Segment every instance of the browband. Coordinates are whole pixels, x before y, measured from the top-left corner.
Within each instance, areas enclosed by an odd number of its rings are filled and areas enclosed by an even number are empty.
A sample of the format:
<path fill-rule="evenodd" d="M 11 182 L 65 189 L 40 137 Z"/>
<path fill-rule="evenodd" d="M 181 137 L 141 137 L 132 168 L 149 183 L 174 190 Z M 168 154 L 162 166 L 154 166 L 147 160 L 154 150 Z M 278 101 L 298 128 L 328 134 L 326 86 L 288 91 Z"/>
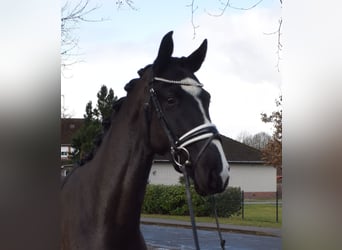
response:
<path fill-rule="evenodd" d="M 164 78 L 158 77 L 154 77 L 153 79 L 161 82 L 175 84 L 181 85 L 192 86 L 203 87 L 203 84 L 191 78 L 188 78 L 188 77 L 179 81 L 166 79 Z"/>

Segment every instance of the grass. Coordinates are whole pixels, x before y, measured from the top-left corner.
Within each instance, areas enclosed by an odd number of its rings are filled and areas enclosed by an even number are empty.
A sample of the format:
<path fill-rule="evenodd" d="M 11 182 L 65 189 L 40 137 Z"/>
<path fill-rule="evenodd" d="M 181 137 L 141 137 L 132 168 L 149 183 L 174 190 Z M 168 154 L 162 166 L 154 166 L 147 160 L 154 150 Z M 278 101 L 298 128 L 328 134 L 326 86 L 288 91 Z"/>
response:
<path fill-rule="evenodd" d="M 220 225 L 221 224 L 246 225 L 247 226 L 270 227 L 273 228 L 280 228 L 282 224 L 282 208 L 280 205 L 278 208 L 278 224 L 276 221 L 276 209 L 275 205 L 269 204 L 245 204 L 244 211 L 244 220 L 241 215 L 235 215 L 229 218 L 219 218 Z M 156 218 L 171 219 L 185 221 L 190 221 L 190 217 L 188 216 L 158 215 L 160 214 L 142 214 L 142 217 L 149 218 Z M 215 219 L 212 217 L 196 217 L 196 222 L 210 222 L 215 223 Z"/>

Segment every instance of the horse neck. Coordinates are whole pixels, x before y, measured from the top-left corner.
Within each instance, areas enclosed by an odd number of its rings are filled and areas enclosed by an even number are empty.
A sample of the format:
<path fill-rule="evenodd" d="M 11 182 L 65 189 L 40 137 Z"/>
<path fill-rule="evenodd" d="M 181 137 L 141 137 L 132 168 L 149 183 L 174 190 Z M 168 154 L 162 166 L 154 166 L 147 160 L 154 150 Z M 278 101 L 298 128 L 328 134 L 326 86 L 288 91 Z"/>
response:
<path fill-rule="evenodd" d="M 153 158 L 153 153 L 146 142 L 146 125 L 144 113 L 137 110 L 132 111 L 132 107 L 129 102 L 123 104 L 112 125 L 104 139 L 102 144 L 92 162 L 97 166 L 94 171 L 99 189 L 97 200 L 103 204 L 96 204 L 101 211 L 99 211 L 103 218 L 101 218 L 107 228 L 108 233 L 119 230 L 123 235 L 126 231 L 138 230 L 140 221 L 140 214 L 148 178 Z"/>

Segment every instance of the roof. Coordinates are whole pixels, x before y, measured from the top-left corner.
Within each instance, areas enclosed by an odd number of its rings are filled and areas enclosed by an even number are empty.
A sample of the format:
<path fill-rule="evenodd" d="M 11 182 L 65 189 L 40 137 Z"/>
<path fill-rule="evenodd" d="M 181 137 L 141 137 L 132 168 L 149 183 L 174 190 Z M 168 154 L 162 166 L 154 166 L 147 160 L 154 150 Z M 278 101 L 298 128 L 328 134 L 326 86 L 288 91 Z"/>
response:
<path fill-rule="evenodd" d="M 264 162 L 262 159 L 262 155 L 261 151 L 255 148 L 222 135 L 220 135 L 222 142 L 222 146 L 226 157 L 229 163 L 240 164 L 246 164 L 244 163 L 253 164 L 263 164 Z M 167 154 L 165 155 L 157 155 L 155 156 L 155 160 L 159 162 L 169 162 Z"/>
<path fill-rule="evenodd" d="M 223 149 L 227 159 L 229 163 L 242 164 L 246 163 L 253 164 L 263 164 L 262 155 L 261 151 L 245 144 L 232 139 L 223 135 L 220 135 L 221 137 Z M 85 120 L 82 118 L 61 118 L 61 144 L 71 144 L 72 137 L 83 124 Z M 162 156 L 160 155 L 156 155 L 155 158 L 156 161 L 168 161 L 169 157 L 166 155 Z"/>
<path fill-rule="evenodd" d="M 84 119 L 82 118 L 61 118 L 61 144 L 63 145 L 67 144 L 71 144 L 73 135 L 78 131 L 83 124 L 84 123 Z"/>
<path fill-rule="evenodd" d="M 264 163 L 262 159 L 262 155 L 261 151 L 255 148 L 222 135 L 221 136 L 222 142 L 222 146 L 227 159 L 229 163 L 260 163 L 258 164 Z"/>

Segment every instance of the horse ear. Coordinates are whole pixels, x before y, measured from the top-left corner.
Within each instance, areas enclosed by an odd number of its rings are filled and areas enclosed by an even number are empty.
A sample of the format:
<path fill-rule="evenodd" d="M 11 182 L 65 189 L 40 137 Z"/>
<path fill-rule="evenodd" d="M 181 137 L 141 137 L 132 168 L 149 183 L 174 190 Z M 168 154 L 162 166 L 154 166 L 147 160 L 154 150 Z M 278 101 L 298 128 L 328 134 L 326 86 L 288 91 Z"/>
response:
<path fill-rule="evenodd" d="M 164 36 L 162 40 L 159 48 L 158 55 L 153 64 L 153 69 L 155 73 L 162 71 L 163 68 L 167 65 L 170 60 L 173 50 L 173 42 L 172 37 L 173 31 L 170 31 Z"/>
<path fill-rule="evenodd" d="M 205 39 L 197 50 L 192 53 L 191 55 L 186 58 L 184 58 L 186 67 L 193 72 L 196 72 L 201 66 L 205 58 L 207 50 L 207 39 Z"/>

